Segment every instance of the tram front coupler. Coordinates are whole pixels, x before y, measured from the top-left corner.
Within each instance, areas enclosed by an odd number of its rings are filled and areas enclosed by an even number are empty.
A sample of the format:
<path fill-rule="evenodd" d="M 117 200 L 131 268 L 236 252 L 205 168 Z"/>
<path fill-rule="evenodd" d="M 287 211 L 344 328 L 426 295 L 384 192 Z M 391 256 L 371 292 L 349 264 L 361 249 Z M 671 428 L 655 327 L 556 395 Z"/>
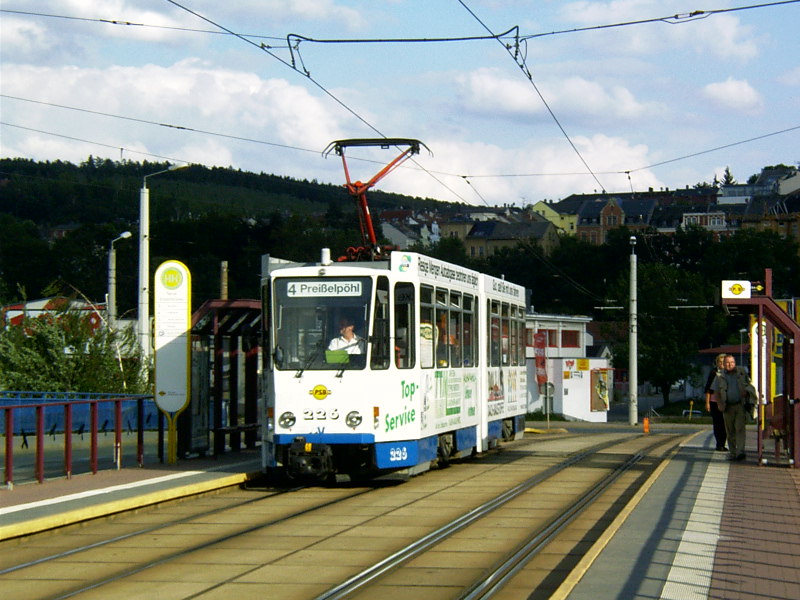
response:
<path fill-rule="evenodd" d="M 287 469 L 289 476 L 296 478 L 325 480 L 334 473 L 332 448 L 327 444 L 310 443 L 303 437 L 296 437 L 292 442 L 288 452 Z"/>

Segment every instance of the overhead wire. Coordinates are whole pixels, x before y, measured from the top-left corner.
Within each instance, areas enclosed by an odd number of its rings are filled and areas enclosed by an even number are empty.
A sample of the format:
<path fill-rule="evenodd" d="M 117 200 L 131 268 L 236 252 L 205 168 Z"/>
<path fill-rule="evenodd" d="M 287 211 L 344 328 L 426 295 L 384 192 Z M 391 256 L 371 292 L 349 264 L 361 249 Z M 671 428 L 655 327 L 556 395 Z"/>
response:
<path fill-rule="evenodd" d="M 291 33 L 286 37 L 288 45 L 290 39 L 319 43 L 402 43 L 447 42 L 497 39 L 511 55 L 511 48 L 522 56 L 514 58 L 577 153 L 577 150 L 541 94 L 525 64 L 526 41 L 537 37 L 659 22 L 679 24 L 705 16 L 723 13 L 798 3 L 800 0 L 779 1 L 724 9 L 702 10 L 662 17 L 520 36 L 517 26 L 499 34 L 495 34 L 461 1 L 462 6 L 489 32 L 489 36 L 465 36 L 437 38 L 330 39 L 317 39 Z M 113 19 L 94 19 L 6 9 L 0 9 L 0 12 L 54 18 L 58 18 L 121 25 L 158 28 L 201 33 L 225 34 L 237 37 L 267 53 L 280 62 L 305 76 L 316 86 L 382 137 L 386 137 L 310 76 L 307 70 L 297 68 L 293 61 L 286 61 L 272 52 L 277 47 L 255 42 L 247 38 L 283 40 L 279 37 L 237 33 L 172 0 L 166 0 L 177 7 L 213 25 L 219 30 L 205 30 L 158 25 L 153 25 Z M 420 170 L 424 171 L 458 198 L 464 200 L 435 175 L 458 177 L 467 182 L 482 201 L 487 202 L 477 191 L 469 180 L 476 178 L 498 178 L 591 175 L 602 189 L 604 187 L 595 175 L 626 174 L 630 183 L 630 173 L 648 169 L 800 129 L 799 125 L 793 127 L 644 166 L 626 170 L 593 172 L 583 160 L 589 172 L 567 173 L 456 174 L 427 169 L 413 161 Z M 144 120 L 52 104 L 64 108 L 183 130 L 237 140 L 308 152 L 318 152 L 314 150 L 188 127 Z M 514 31 L 513 44 L 502 40 Z M 351 157 L 355 160 L 379 163 L 368 159 Z M 39 102 L 34 100 L 16 98 L 24 101 Z M 38 130 L 44 134 L 61 135 Z M 117 148 L 107 144 L 97 143 L 103 146 Z M 16 127 L 25 128 L 20 126 L 7 124 Z M 47 105 L 51 103 L 38 102 Z"/>
<path fill-rule="evenodd" d="M 78 137 L 66 135 L 44 130 L 11 123 L 4 121 L 0 121 L 0 125 L 10 127 L 61 138 L 113 149 L 115 150 L 126 151 L 132 154 L 138 154 L 180 163 L 188 163 L 189 161 L 166 156 L 118 146 Z"/>
<path fill-rule="evenodd" d="M 561 132 L 586 169 L 590 173 L 602 190 L 604 187 L 567 132 L 545 98 L 533 79 L 532 74 L 528 68 L 524 57 L 520 57 L 519 52 L 512 52 L 508 45 L 503 44 L 504 48 L 515 61 L 536 92 L 543 104 Z M 490 33 L 493 33 L 489 27 L 469 8 L 463 0 L 457 0 L 467 12 L 475 18 L 480 25 Z"/>
<path fill-rule="evenodd" d="M 5 94 L 0 94 L 0 97 L 52 107 L 112 118 L 184 131 L 224 138 L 238 141 L 242 141 L 259 144 L 317 154 L 320 151 L 286 144 L 283 144 L 246 137 L 200 129 L 188 126 L 172 124 L 116 114 L 89 109 L 81 108 L 50 102 L 36 100 Z"/>
<path fill-rule="evenodd" d="M 196 29 L 192 28 L 135 22 L 119 19 L 112 19 L 80 17 L 37 12 L 8 9 L 0 9 L 1 13 L 16 14 L 26 16 L 33 16 L 47 18 L 68 20 L 131 27 L 154 29 L 159 29 L 173 31 L 217 35 L 233 35 L 225 31 L 205 29 Z M 254 34 L 241 34 L 243 37 L 257 39 L 265 39 L 283 42 L 285 38 L 277 36 L 270 36 Z M 272 46 L 272 48 L 277 48 L 277 46 Z"/>
<path fill-rule="evenodd" d="M 611 24 L 590 26 L 521 36 L 519 41 L 525 41 L 541 37 L 606 29 L 661 22 L 673 25 L 704 19 L 717 14 L 763 8 L 800 2 L 800 0 L 783 0 L 779 1 L 724 9 L 699 10 L 660 17 L 629 21 Z"/>
<path fill-rule="evenodd" d="M 196 128 L 190 126 L 166 123 L 83 108 L 0 93 L 0 97 L 35 104 L 101 116 L 205 135 L 315 154 L 319 154 L 319 150 L 290 145 L 247 137 Z M 740 145 L 799 130 L 800 124 L 788 128 L 733 142 L 705 150 L 695 152 L 644 166 L 622 171 L 597 171 L 601 175 L 626 175 L 629 183 L 632 187 L 630 173 L 650 169 Z M 425 171 L 436 175 L 463 179 L 468 185 L 474 185 L 468 180 L 484 178 L 494 178 L 498 179 L 532 177 L 562 177 L 589 176 L 587 172 L 499 173 L 474 173 L 464 174 L 432 169 L 426 169 Z M 4 123 L 9 126 L 61 137 L 68 137 L 60 134 Z M 381 161 L 353 156 L 351 160 L 382 165 Z M 85 142 L 118 149 L 120 147 L 87 140 L 80 140 Z M 408 165 L 403 165 L 399 168 L 408 169 L 416 168 Z M 481 195 L 475 190 L 476 195 Z"/>
<path fill-rule="evenodd" d="M 299 70 L 290 62 L 288 62 L 278 56 L 263 44 L 258 44 L 203 15 L 183 5 L 175 0 L 165 0 L 169 3 L 226 32 L 263 51 L 276 60 L 294 71 L 303 75 L 314 85 L 325 94 L 358 120 L 381 137 L 385 138 L 389 137 L 382 132 L 360 115 L 352 108 L 313 78 L 309 72 Z M 460 195 L 435 176 L 430 173 L 416 161 L 412 161 L 416 164 L 443 187 L 452 193 L 458 198 L 463 200 Z"/>

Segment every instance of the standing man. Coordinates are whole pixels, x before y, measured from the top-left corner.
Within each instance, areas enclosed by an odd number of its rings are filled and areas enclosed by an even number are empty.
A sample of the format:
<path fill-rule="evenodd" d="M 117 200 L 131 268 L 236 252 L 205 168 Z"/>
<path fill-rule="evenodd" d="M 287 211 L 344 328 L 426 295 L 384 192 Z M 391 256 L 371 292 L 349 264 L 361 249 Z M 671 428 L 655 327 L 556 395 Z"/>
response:
<path fill-rule="evenodd" d="M 709 373 L 705 388 L 705 404 L 706 412 L 710 413 L 712 419 L 713 429 L 717 451 L 725 451 L 727 437 L 724 419 L 722 411 L 718 407 L 716 398 L 712 389 L 712 385 L 716 377 L 722 373 L 725 354 L 718 354 L 715 360 L 715 363 Z"/>
<path fill-rule="evenodd" d="M 723 360 L 723 371 L 716 378 L 711 386 L 717 400 L 718 408 L 722 411 L 726 430 L 729 454 L 728 461 L 741 461 L 745 459 L 745 433 L 746 417 L 744 405 L 749 393 L 747 388 L 750 383 L 744 370 L 736 367 L 734 355 L 726 354 Z"/>

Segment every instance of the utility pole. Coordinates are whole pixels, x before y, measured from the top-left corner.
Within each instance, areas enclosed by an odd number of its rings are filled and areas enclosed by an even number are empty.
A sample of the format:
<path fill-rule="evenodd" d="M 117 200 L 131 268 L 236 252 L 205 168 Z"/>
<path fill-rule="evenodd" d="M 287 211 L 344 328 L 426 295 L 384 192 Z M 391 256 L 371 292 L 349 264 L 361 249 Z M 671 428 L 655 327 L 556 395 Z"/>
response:
<path fill-rule="evenodd" d="M 638 421 L 638 347 L 637 330 L 638 326 L 637 319 L 637 259 L 635 251 L 636 237 L 630 236 L 631 253 L 630 258 L 630 313 L 629 336 L 629 367 L 628 371 L 629 387 L 629 425 L 636 425 Z"/>

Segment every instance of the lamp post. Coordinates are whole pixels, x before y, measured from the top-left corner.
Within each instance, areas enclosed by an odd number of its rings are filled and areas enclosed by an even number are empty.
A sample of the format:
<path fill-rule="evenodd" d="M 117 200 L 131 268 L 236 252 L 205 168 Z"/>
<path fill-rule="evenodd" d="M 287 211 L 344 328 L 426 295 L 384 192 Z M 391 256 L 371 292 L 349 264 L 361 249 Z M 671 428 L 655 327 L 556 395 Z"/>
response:
<path fill-rule="evenodd" d="M 109 324 L 112 328 L 116 328 L 116 320 L 117 316 L 116 305 L 116 250 L 114 245 L 117 241 L 130 238 L 132 235 L 130 231 L 125 231 L 112 240 L 110 244 L 108 263 L 108 287 L 107 310 Z"/>
<path fill-rule="evenodd" d="M 635 251 L 636 241 L 636 236 L 630 236 L 631 253 L 630 258 L 630 318 L 629 343 L 629 425 L 636 425 L 638 420 L 638 363 L 637 314 L 637 260 Z"/>
<path fill-rule="evenodd" d="M 149 301 L 149 192 L 147 186 L 147 179 L 157 175 L 187 167 L 188 163 L 180 165 L 172 165 L 168 168 L 143 176 L 143 183 L 140 193 L 139 257 L 139 268 L 138 325 L 139 340 L 145 360 L 151 356 Z"/>

